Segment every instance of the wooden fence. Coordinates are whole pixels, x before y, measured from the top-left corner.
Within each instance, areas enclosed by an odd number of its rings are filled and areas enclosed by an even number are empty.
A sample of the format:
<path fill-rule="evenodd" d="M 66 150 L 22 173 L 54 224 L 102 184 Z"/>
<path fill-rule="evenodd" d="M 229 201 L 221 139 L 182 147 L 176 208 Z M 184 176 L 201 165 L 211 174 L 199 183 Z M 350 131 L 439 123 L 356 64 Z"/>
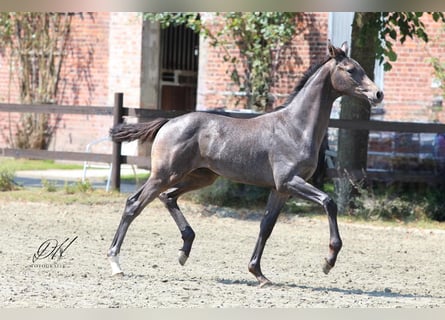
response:
<path fill-rule="evenodd" d="M 113 116 L 113 125 L 123 122 L 125 117 L 135 117 L 144 121 L 158 117 L 172 118 L 185 113 L 178 111 L 167 111 L 136 108 L 128 108 L 123 106 L 123 93 L 116 93 L 114 99 L 114 107 L 86 106 L 36 105 L 0 104 L 0 112 L 27 113 L 77 114 Z M 120 170 L 121 164 L 129 164 L 141 166 L 146 166 L 151 162 L 149 157 L 121 155 L 121 143 L 113 143 L 112 154 L 104 154 L 98 153 L 19 149 L 0 147 L 0 156 L 19 158 L 46 159 L 112 163 L 111 188 L 120 191 Z M 328 127 L 356 130 L 383 131 L 421 133 L 438 133 L 445 132 L 445 124 L 374 121 L 348 120 L 331 119 Z M 370 179 L 390 179 L 402 181 L 425 181 L 433 183 L 441 183 L 445 179 L 434 174 L 414 173 L 407 174 L 402 172 L 374 172 L 370 171 L 365 174 Z M 211 111 L 218 113 L 240 118 L 249 118 L 257 116 L 257 114 L 238 112 L 225 112 Z M 332 177 L 336 177 L 339 173 L 331 169 L 328 174 Z"/>

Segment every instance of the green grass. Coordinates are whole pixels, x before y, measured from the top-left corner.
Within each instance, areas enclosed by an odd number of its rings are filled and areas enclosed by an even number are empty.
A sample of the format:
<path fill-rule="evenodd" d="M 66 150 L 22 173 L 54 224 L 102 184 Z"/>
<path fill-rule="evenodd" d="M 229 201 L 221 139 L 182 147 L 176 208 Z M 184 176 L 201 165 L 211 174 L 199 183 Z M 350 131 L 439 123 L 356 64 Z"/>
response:
<path fill-rule="evenodd" d="M 18 190 L 5 192 L 0 192 L 0 201 L 36 202 L 42 202 L 60 204 L 87 204 L 89 205 L 102 204 L 102 205 L 115 203 L 124 205 L 128 195 L 115 192 L 107 192 L 103 190 L 89 190 L 85 191 L 73 190 L 68 190 L 65 188 L 57 188 L 59 189 L 49 191 L 42 187 L 43 188 L 22 188 Z"/>
<path fill-rule="evenodd" d="M 121 182 L 131 183 L 135 183 L 142 184 L 147 180 L 150 174 L 148 173 L 139 173 L 135 175 L 133 174 L 125 175 L 121 175 Z"/>
<path fill-rule="evenodd" d="M 82 169 L 83 165 L 78 164 L 60 163 L 56 162 L 53 160 L 38 160 L 20 159 L 8 158 L 0 157 L 0 167 L 8 169 L 14 171 L 41 170 L 60 169 L 64 169 L 68 170 L 73 169 Z"/>
<path fill-rule="evenodd" d="M 58 170 L 83 170 L 83 164 L 67 163 L 60 163 L 53 160 L 43 160 L 23 159 L 19 159 L 4 157 L 0 157 L 0 168 L 5 171 L 13 172 L 20 171 L 45 170 L 57 169 Z M 149 177 L 149 173 L 139 173 L 135 176 L 134 174 L 122 175 L 121 178 L 121 182 L 130 183 L 136 183 L 141 184 L 145 182 Z"/>

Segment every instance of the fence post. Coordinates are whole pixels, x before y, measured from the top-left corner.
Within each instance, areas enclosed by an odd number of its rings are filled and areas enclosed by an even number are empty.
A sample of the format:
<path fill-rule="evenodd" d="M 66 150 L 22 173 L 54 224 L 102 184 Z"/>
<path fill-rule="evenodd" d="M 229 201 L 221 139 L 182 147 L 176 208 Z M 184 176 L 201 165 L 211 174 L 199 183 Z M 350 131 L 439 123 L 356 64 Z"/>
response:
<path fill-rule="evenodd" d="M 113 142 L 112 155 L 111 181 L 111 189 L 113 190 L 120 191 L 120 185 L 121 163 L 121 143 Z M 115 93 L 114 98 L 113 123 L 113 127 L 123 122 L 123 93 Z"/>

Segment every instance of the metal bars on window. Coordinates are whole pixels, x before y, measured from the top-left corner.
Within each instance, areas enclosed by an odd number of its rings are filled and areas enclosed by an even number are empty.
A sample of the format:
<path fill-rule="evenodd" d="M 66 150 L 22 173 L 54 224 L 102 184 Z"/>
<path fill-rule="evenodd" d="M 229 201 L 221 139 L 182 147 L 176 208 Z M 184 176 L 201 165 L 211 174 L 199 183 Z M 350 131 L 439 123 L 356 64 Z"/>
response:
<path fill-rule="evenodd" d="M 192 30 L 183 25 L 179 25 L 175 26 L 171 26 L 161 31 L 162 55 L 162 70 L 168 70 L 197 71 L 198 67 L 198 57 L 199 35 Z"/>

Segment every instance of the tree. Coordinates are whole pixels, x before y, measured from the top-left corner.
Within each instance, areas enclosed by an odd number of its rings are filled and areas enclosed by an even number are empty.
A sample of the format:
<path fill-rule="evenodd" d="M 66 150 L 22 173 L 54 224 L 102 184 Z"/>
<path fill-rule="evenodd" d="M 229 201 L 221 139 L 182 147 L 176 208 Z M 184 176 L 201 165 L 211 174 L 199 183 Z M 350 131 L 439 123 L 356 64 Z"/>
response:
<path fill-rule="evenodd" d="M 163 28 L 173 25 L 184 24 L 195 31 L 200 33 L 210 40 L 210 44 L 215 47 L 221 47 L 224 51 L 223 60 L 230 64 L 228 72 L 233 83 L 239 87 L 239 91 L 244 92 L 247 98 L 247 108 L 254 107 L 258 110 L 265 111 L 270 104 L 270 90 L 276 83 L 278 79 L 278 69 L 282 52 L 295 36 L 304 29 L 306 15 L 302 13 L 290 12 L 236 12 L 216 13 L 222 20 L 222 27 L 215 32 L 201 21 L 198 13 L 170 13 L 146 14 L 144 18 L 159 22 Z M 238 51 L 231 50 L 235 44 Z"/>
<path fill-rule="evenodd" d="M 352 29 L 351 57 L 358 61 L 363 67 L 367 74 L 372 78 L 376 59 L 383 63 L 385 71 L 389 71 L 392 67 L 391 62 L 396 61 L 397 55 L 393 48 L 393 42 L 399 41 L 403 44 L 408 37 L 412 38 L 416 37 L 428 43 L 428 36 L 425 30 L 425 26 L 421 19 L 424 12 L 355 12 Z M 361 171 L 367 168 L 368 137 L 370 132 L 363 130 L 357 130 L 351 134 L 351 130 L 340 129 L 338 139 L 338 166 L 341 171 Z M 349 97 L 342 97 L 340 119 L 365 120 L 370 120 L 371 106 L 367 101 Z M 444 13 L 427 13 L 432 16 L 435 21 L 445 22 Z M 349 195 L 337 189 L 337 194 L 341 197 L 349 197 Z M 338 201 L 342 203 L 347 202 L 344 198 Z"/>
<path fill-rule="evenodd" d="M 3 50 L 2 54 L 8 54 L 10 63 L 10 87 L 13 81 L 17 81 L 19 90 L 20 102 L 24 104 L 46 103 L 54 103 L 56 99 L 60 72 L 65 52 L 65 47 L 69 39 L 72 14 L 67 13 L 33 12 L 1 12 L 0 17 L 0 44 Z M 17 127 L 17 132 L 14 139 L 10 130 L 10 142 L 19 148 L 28 148 L 45 149 L 48 145 L 53 131 L 49 123 L 49 114 L 34 114 L 30 113 L 22 115 Z"/>

